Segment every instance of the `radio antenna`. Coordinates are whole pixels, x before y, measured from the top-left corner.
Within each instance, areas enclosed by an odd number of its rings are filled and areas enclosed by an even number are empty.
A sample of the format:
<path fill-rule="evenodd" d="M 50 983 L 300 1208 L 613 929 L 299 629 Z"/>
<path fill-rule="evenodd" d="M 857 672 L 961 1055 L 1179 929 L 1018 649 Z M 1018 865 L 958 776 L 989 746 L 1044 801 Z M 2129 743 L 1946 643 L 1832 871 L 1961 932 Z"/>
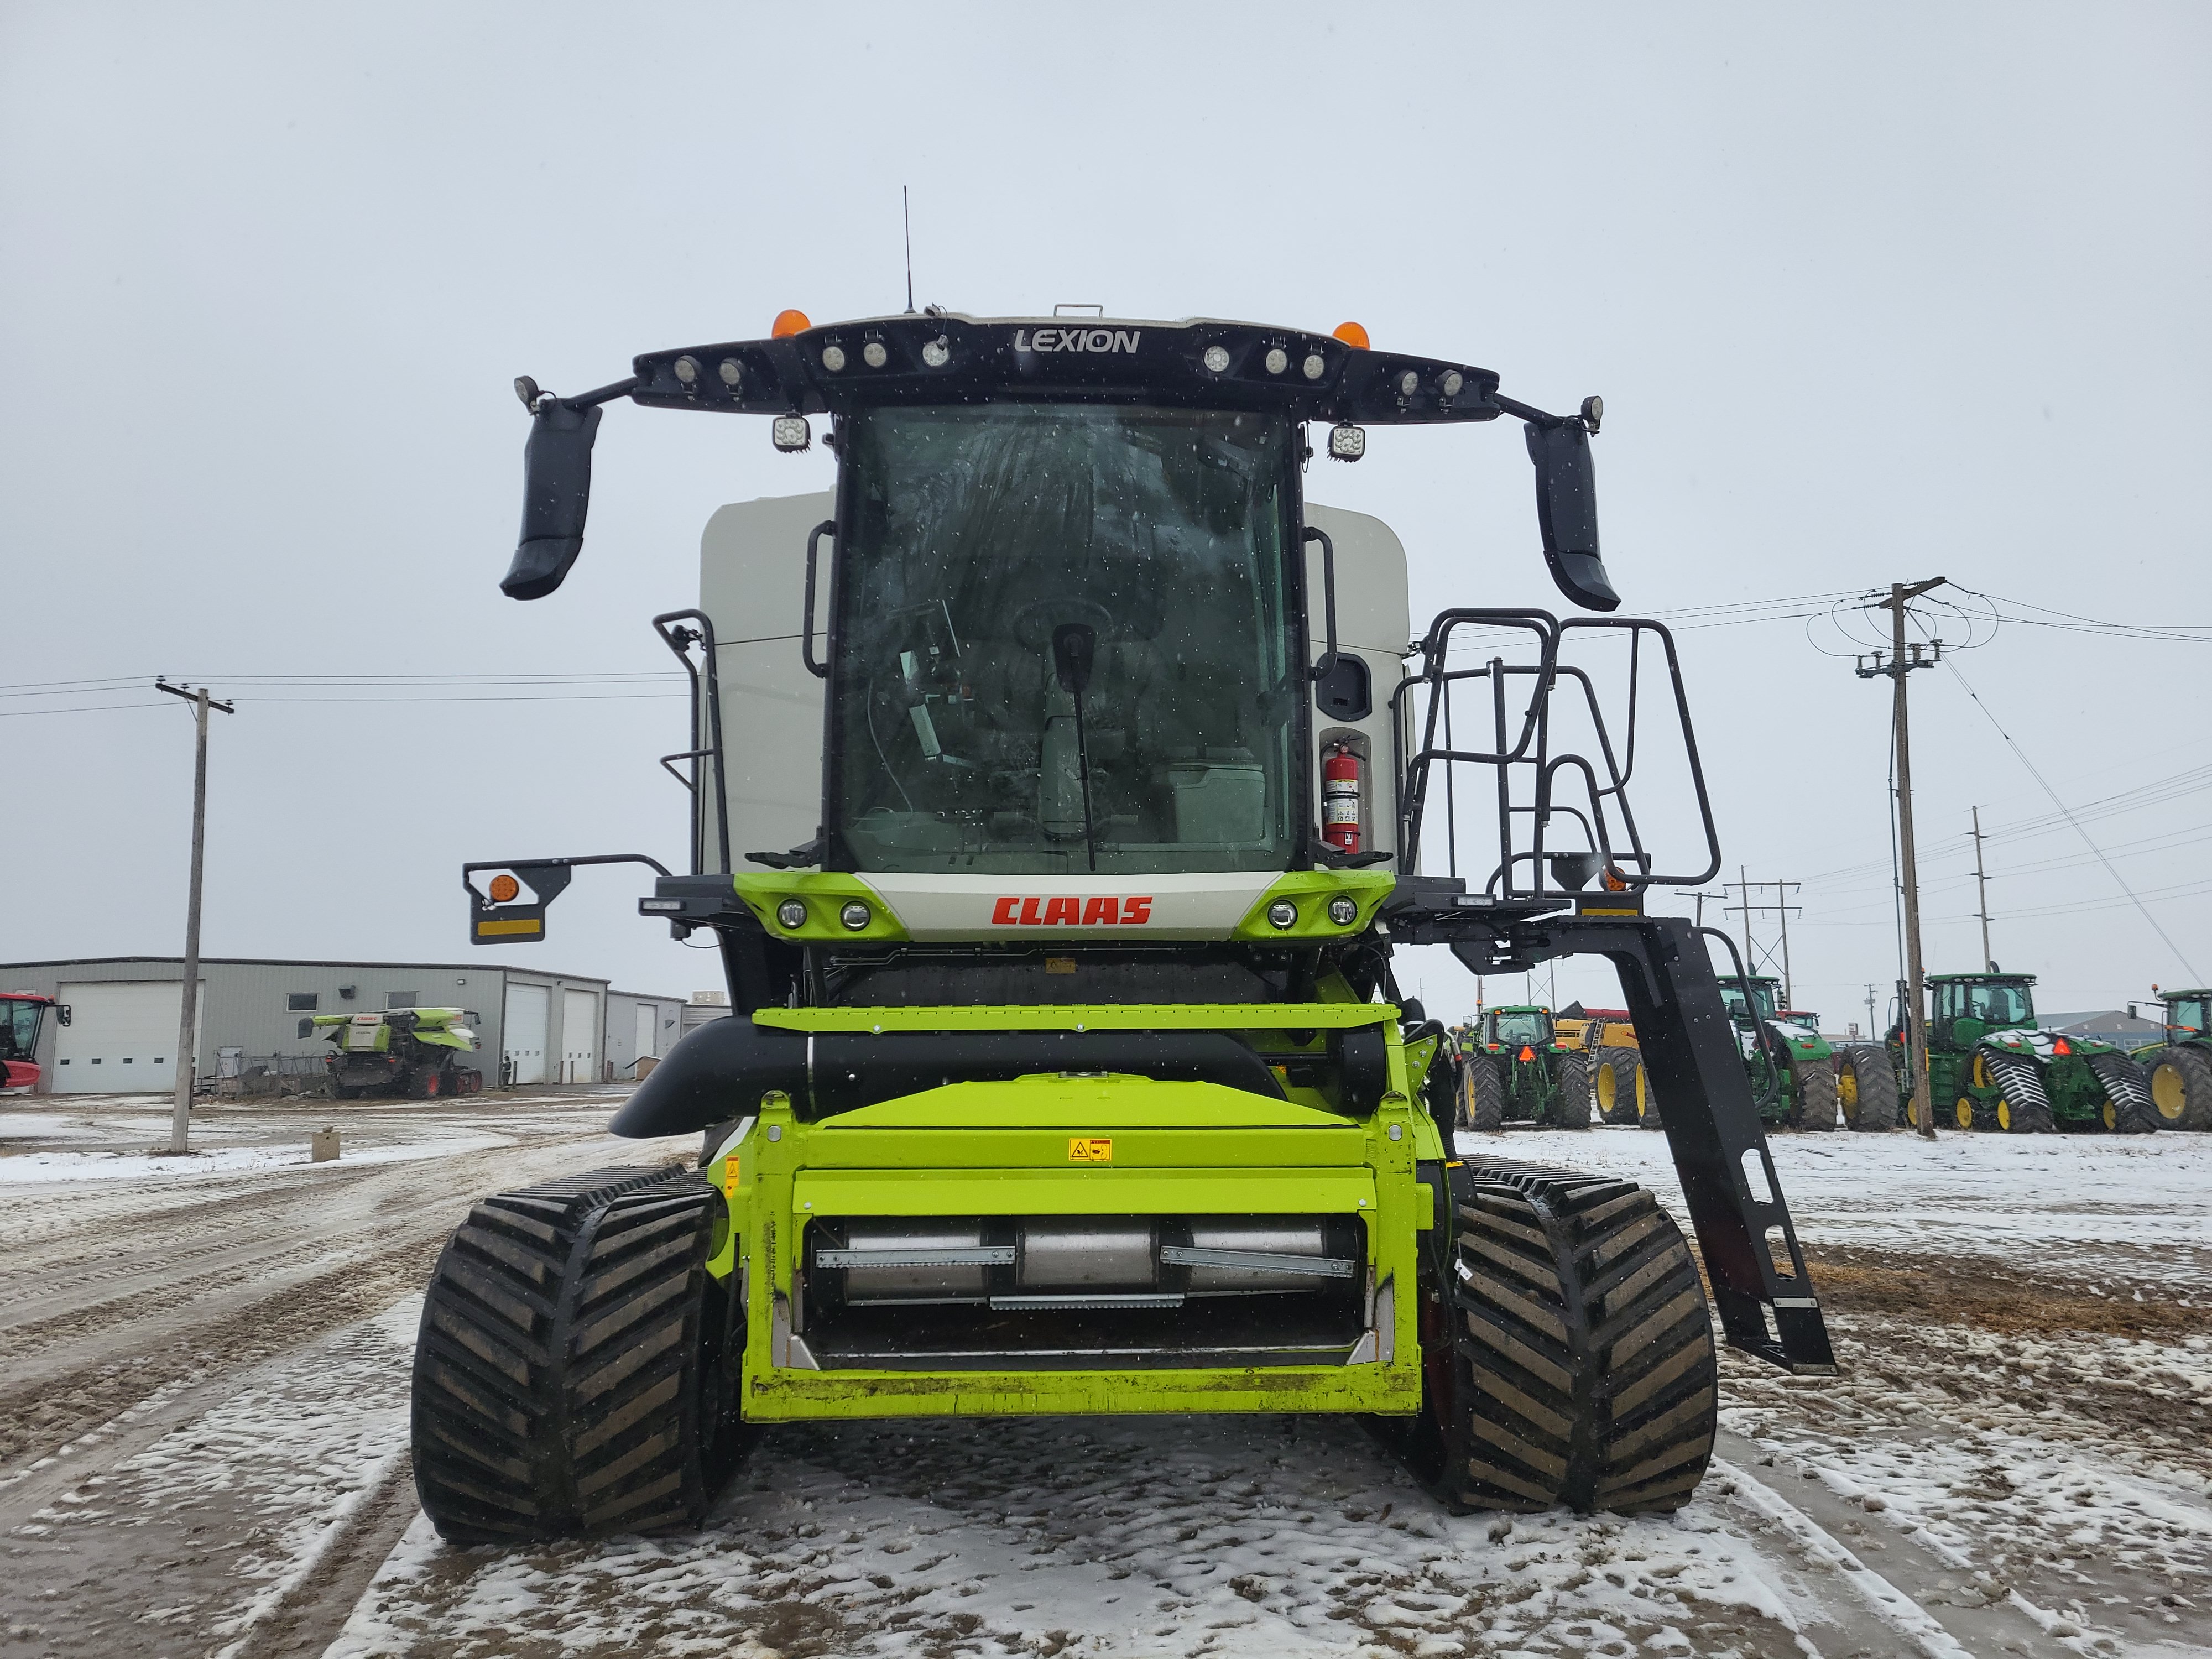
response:
<path fill-rule="evenodd" d="M 910 204 L 908 186 L 902 185 L 902 218 L 904 224 L 907 289 L 907 313 L 912 315 L 915 311 L 912 267 Z"/>

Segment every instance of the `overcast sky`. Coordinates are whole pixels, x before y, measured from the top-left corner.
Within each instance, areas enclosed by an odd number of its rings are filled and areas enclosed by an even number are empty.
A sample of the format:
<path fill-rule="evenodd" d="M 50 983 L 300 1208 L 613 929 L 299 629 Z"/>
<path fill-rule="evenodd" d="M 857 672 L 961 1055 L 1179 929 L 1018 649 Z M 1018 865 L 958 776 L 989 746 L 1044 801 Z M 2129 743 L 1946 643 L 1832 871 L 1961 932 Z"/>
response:
<path fill-rule="evenodd" d="M 1911 684 L 1931 970 L 1977 963 L 1969 806 L 1989 829 L 1995 956 L 2039 975 L 2046 1011 L 2107 1006 L 2192 976 L 2119 885 L 2212 977 L 2212 600 L 2207 574 L 2212 11 L 2175 6 L 787 8 L 515 6 L 120 7 L 0 5 L 0 960 L 179 950 L 191 785 L 189 716 L 143 686 L 164 672 L 238 698 L 214 739 L 204 948 L 210 954 L 415 960 L 467 957 L 458 864 L 466 858 L 636 849 L 682 858 L 683 797 L 654 765 L 684 735 L 649 615 L 695 600 L 698 530 L 721 501 L 827 487 L 826 458 L 776 456 L 763 423 L 614 407 L 602 428 L 588 545 L 561 593 L 526 606 L 498 595 L 519 514 L 520 373 L 570 391 L 621 377 L 636 350 L 762 334 L 786 305 L 824 321 L 901 307 L 900 185 L 912 186 L 916 297 L 987 316 L 1096 300 L 1118 317 L 1234 316 L 1324 330 L 1356 318 L 1384 345 L 1494 367 L 1510 393 L 1555 409 L 1606 396 L 1597 459 L 1607 562 L 1629 607 L 1676 621 L 1731 878 L 1802 880 L 1790 939 L 1797 997 L 1838 1028 L 1895 975 L 1886 804 L 1889 688 L 1815 647 L 1799 614 L 1888 581 L 1945 574 L 2025 619 L 2031 604 L 2138 630 L 2083 632 L 2019 621 Z M 1310 495 L 1387 517 L 1407 542 L 1418 614 L 1450 604 L 1563 605 L 1543 574 L 1518 429 L 1379 430 L 1358 468 L 1316 463 Z M 621 871 L 580 876 L 523 961 L 661 992 L 719 984 L 713 957 L 669 944 Z M 1561 969 L 1557 995 L 1613 1000 L 1603 967 Z M 1422 965 L 1436 1012 L 1473 999 L 1454 968 Z M 2112 871 L 2054 813 L 2027 763 L 2075 809 Z"/>

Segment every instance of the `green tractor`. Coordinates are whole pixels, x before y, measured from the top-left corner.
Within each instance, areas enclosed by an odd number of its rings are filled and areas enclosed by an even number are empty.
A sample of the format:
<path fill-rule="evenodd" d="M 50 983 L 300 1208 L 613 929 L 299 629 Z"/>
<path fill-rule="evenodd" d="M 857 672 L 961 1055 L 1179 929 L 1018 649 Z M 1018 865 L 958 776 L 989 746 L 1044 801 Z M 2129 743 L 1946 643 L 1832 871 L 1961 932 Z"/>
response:
<path fill-rule="evenodd" d="M 2212 1131 L 2212 989 L 2162 992 L 2153 987 L 2165 1006 L 2164 1044 L 2137 1054 L 2148 1073 L 2150 1098 L 2166 1129 Z"/>
<path fill-rule="evenodd" d="M 325 1060 L 332 1091 L 341 1100 L 384 1094 L 427 1098 L 479 1092 L 483 1080 L 479 1069 L 460 1064 L 458 1057 L 477 1050 L 476 1033 L 464 1023 L 465 1011 L 457 1008 L 416 1008 L 374 1012 L 314 1016 L 313 1024 L 334 1047 Z"/>
<path fill-rule="evenodd" d="M 1458 1127 L 1480 1133 L 1500 1130 L 1506 1122 L 1523 1122 L 1546 1127 L 1586 1129 L 1592 1126 L 1593 1094 L 1586 1054 L 1561 1045 L 1551 1011 L 1540 1006 L 1493 1007 L 1484 1012 L 1476 1040 L 1462 1045 L 1458 1093 Z"/>
<path fill-rule="evenodd" d="M 623 380 L 566 398 L 518 380 L 530 416 L 523 530 L 504 591 L 544 601 L 581 550 L 594 437 L 607 404 L 759 416 L 779 451 L 805 451 L 828 416 L 835 489 L 722 507 L 702 537 L 699 606 L 654 618 L 690 678 L 689 873 L 660 872 L 640 912 L 720 947 L 732 1009 L 677 1042 L 614 1115 L 613 1133 L 699 1151 L 488 1197 L 452 1235 L 428 1288 L 413 1372 L 411 1467 L 426 1515 L 449 1540 L 507 1543 L 695 1525 L 759 1428 L 912 1417 L 1212 1413 L 1350 1414 L 1380 1422 L 1418 1480 L 1448 1507 L 1671 1512 L 1696 1489 L 1717 1433 L 1717 1364 L 1698 1265 L 1665 1207 L 1632 1182 L 1460 1154 L 1449 1097 L 1429 1080 L 1449 1036 L 1402 994 L 1393 953 L 1441 945 L 1471 975 L 1522 975 L 1564 954 L 1613 962 L 1647 1060 L 1674 1106 L 1668 1145 L 1727 1340 L 1799 1374 L 1833 1375 L 1833 1357 L 1707 959 L 1687 920 L 1644 913 L 1645 891 L 1709 880 L 1721 862 L 1672 636 L 1649 621 L 1472 607 L 1441 614 L 1413 649 L 1405 548 L 1381 520 L 1306 500 L 1310 458 L 1357 461 L 1374 431 L 1513 418 L 1523 425 L 1553 579 L 1585 609 L 1618 605 L 1598 557 L 1589 446 L 1602 406 L 1561 417 L 1503 397 L 1491 370 L 1367 348 L 1366 338 L 1234 322 L 969 318 L 933 310 L 819 326 L 787 312 L 770 337 L 645 353 Z M 1626 636 L 1649 719 L 1674 717 L 1698 828 L 1690 856 L 1664 859 L 1645 841 L 1583 667 Z M 477 944 L 542 939 L 547 906 L 579 867 L 651 859 L 614 854 L 464 866 Z M 1493 750 L 1456 747 L 1443 723 L 1452 692 L 1488 714 L 1510 690 L 1516 726 Z M 1455 797 L 1506 802 L 1479 841 L 1448 817 Z"/>
<path fill-rule="evenodd" d="M 2033 975 L 1986 973 L 1929 975 L 1932 1016 L 1927 1025 L 1930 1100 L 1961 1129 L 1993 1129 L 2011 1133 L 2106 1130 L 2123 1133 L 2146 1133 L 2162 1127 L 2142 1067 L 2125 1052 L 2103 1041 L 2038 1029 L 2033 1000 Z M 1900 1087 L 1909 1092 L 1901 1035 L 1893 1030 L 1888 1048 Z"/>
<path fill-rule="evenodd" d="M 1768 975 L 1753 975 L 1742 980 L 1723 977 L 1721 991 L 1737 1031 L 1739 1046 L 1763 1120 L 1770 1125 L 1810 1131 L 1828 1131 L 1837 1127 L 1840 1092 L 1832 1051 L 1814 1024 L 1796 1023 L 1778 1012 L 1779 979 Z M 1869 1130 L 1894 1127 L 1894 1117 L 1882 1123 L 1863 1112 L 1850 1126 Z"/>

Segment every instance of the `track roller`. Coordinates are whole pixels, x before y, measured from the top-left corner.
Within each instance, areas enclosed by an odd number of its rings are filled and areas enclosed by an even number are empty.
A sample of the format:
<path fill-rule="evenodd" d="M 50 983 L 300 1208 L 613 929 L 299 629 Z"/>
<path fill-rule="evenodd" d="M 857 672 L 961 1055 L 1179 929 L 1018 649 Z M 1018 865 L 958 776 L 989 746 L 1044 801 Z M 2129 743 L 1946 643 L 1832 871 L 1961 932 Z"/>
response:
<path fill-rule="evenodd" d="M 1425 1376 L 1423 1412 L 1401 1444 L 1413 1473 L 1453 1510 L 1673 1511 L 1689 1498 L 1710 1461 L 1717 1427 L 1717 1363 L 1705 1292 L 1683 1235 L 1648 1190 L 1616 1179 L 1503 1164 L 1472 1164 L 1450 1171 L 1449 1200 L 1425 1250 L 1421 1310 Z"/>
<path fill-rule="evenodd" d="M 411 1437 L 416 1482 L 423 1509 L 445 1539 L 459 1544 L 653 1531 L 696 1524 L 743 1449 L 735 1376 L 741 1340 L 726 1342 L 731 1297 L 704 1269 L 727 1213 L 718 1194 L 693 1171 L 672 1168 L 605 1170 L 479 1202 L 443 1250 L 426 1297 L 413 1374 Z"/>

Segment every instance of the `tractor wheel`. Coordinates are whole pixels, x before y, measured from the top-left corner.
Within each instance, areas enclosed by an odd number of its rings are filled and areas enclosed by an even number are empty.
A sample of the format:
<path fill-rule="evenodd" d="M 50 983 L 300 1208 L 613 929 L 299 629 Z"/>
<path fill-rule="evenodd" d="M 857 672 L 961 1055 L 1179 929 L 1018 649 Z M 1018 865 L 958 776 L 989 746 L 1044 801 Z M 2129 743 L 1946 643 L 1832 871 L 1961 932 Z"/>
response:
<path fill-rule="evenodd" d="M 1832 1066 L 1825 1060 L 1800 1063 L 1792 1060 L 1793 1099 L 1787 1121 L 1790 1128 L 1808 1131 L 1832 1131 L 1838 1126 L 1838 1084 Z"/>
<path fill-rule="evenodd" d="M 1578 1053 L 1568 1053 L 1560 1057 L 1554 1096 L 1549 1110 L 1555 1127 L 1569 1130 L 1587 1130 L 1593 1125 L 1592 1095 L 1586 1056 Z"/>
<path fill-rule="evenodd" d="M 1839 1051 L 1835 1085 L 1845 1127 L 1858 1132 L 1885 1132 L 1895 1129 L 1899 1123 L 1899 1102 L 1896 1079 L 1886 1051 L 1878 1046 L 1863 1044 L 1846 1047 Z"/>
<path fill-rule="evenodd" d="M 2163 1127 L 2176 1130 L 2212 1130 L 2212 1054 L 2195 1044 L 2176 1044 L 2154 1054 L 2149 1066 L 2149 1093 Z"/>
<path fill-rule="evenodd" d="M 1450 1232 L 1431 1257 L 1424 1304 L 1424 1407 L 1404 1444 L 1415 1478 L 1455 1513 L 1477 1509 L 1670 1513 L 1689 1498 L 1711 1459 L 1717 1427 L 1717 1362 L 1705 1293 L 1683 1236 L 1649 1191 L 1613 1178 L 1522 1167 L 1469 1165 L 1454 1188 Z"/>
<path fill-rule="evenodd" d="M 1638 1071 L 1641 1085 L 1636 1097 L 1637 1121 L 1639 1127 L 1647 1130 L 1662 1130 L 1664 1127 L 1659 1102 L 1647 1069 L 1639 1064 Z"/>
<path fill-rule="evenodd" d="M 2030 1059 L 1984 1048 L 1976 1052 L 1974 1073 L 1978 1080 L 1984 1077 L 1998 1090 L 1993 1112 L 1997 1129 L 2008 1133 L 2052 1133 L 2057 1127 L 2039 1068 Z M 1962 1096 L 1960 1105 L 1968 1103 Z"/>
<path fill-rule="evenodd" d="M 1461 1071 L 1458 1118 L 1462 1127 L 1478 1133 L 1496 1133 L 1503 1128 L 1505 1106 L 1505 1088 L 1497 1062 L 1487 1054 L 1478 1050 L 1463 1055 Z"/>
<path fill-rule="evenodd" d="M 744 1446 L 736 1377 L 743 1331 L 726 1341 L 731 1298 L 704 1269 L 724 1210 L 718 1194 L 694 1172 L 675 1168 L 605 1170 L 481 1201 L 444 1249 L 428 1291 L 414 1363 L 411 1435 L 415 1479 L 423 1509 L 443 1537 L 459 1544 L 646 1532 L 696 1524 Z"/>
<path fill-rule="evenodd" d="M 2144 1069 L 2130 1056 L 2116 1052 L 2087 1055 L 2087 1064 L 2103 1088 L 2105 1097 L 2100 1107 L 2100 1121 L 2106 1131 L 2120 1133 L 2148 1133 L 2164 1127 L 2164 1121 L 2154 1104 Z"/>
<path fill-rule="evenodd" d="M 1604 1122 L 1630 1126 L 1638 1121 L 1638 1100 L 1644 1089 L 1640 1052 L 1634 1048 L 1601 1049 L 1596 1056 L 1594 1079 L 1596 1108 Z"/>

